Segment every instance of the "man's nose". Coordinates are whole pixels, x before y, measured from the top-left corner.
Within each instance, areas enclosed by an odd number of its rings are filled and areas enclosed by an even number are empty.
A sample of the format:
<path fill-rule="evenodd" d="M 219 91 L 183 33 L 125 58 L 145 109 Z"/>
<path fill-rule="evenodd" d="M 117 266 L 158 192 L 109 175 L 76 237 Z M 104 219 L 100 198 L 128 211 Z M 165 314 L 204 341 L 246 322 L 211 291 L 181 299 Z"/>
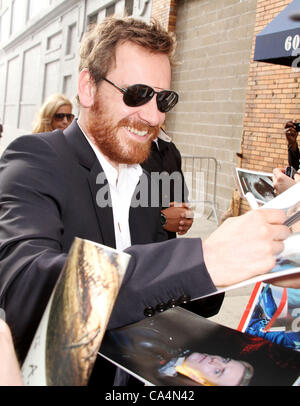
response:
<path fill-rule="evenodd" d="M 159 112 L 156 100 L 156 94 L 150 101 L 143 105 L 139 107 L 139 111 L 138 112 L 140 119 L 146 122 L 151 126 L 161 126 L 165 120 L 165 113 Z"/>
<path fill-rule="evenodd" d="M 219 359 L 215 357 L 211 357 L 210 361 L 208 362 L 211 364 L 217 366 L 221 365 L 221 363 Z"/>

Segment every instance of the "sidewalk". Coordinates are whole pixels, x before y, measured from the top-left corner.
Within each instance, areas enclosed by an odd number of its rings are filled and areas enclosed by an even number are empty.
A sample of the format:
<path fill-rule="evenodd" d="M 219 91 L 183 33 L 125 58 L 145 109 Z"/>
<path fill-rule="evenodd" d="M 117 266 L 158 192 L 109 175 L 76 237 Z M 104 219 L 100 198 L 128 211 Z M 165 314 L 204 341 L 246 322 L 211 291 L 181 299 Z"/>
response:
<path fill-rule="evenodd" d="M 222 306 L 218 314 L 210 318 L 211 320 L 216 322 L 219 324 L 235 329 L 238 327 L 240 321 L 254 287 L 254 284 L 248 286 L 237 289 L 234 289 L 226 293 Z M 200 217 L 202 218 L 195 219 L 193 224 L 190 230 L 184 237 L 190 237 L 188 238 L 198 237 L 205 239 L 214 231 L 217 229 L 217 225 L 213 218 L 208 219 L 204 216 Z M 225 268 L 223 272 L 226 272 Z"/>

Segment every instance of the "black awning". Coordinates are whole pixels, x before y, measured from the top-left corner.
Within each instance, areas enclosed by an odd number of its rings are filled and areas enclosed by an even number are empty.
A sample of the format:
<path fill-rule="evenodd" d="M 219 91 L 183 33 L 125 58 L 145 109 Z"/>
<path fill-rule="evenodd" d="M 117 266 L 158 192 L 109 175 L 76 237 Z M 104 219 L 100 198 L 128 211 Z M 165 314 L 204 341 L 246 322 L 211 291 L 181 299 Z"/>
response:
<path fill-rule="evenodd" d="M 294 0 L 257 35 L 255 47 L 254 60 L 276 64 L 291 66 L 294 60 L 300 56 L 300 21 L 293 21 L 291 18 L 292 15 L 298 12 L 300 13 L 300 0 Z M 299 60 L 294 61 L 295 67 L 299 67 Z"/>

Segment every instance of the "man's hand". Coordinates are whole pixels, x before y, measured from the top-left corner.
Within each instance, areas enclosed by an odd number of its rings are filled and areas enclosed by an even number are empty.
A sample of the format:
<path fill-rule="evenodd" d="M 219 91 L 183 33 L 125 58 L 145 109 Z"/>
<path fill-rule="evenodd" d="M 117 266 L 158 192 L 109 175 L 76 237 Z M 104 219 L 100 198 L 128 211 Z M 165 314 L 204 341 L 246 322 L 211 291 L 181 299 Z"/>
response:
<path fill-rule="evenodd" d="M 16 356 L 10 331 L 6 323 L 0 318 L 0 356 L 1 360 L 0 365 L 0 386 L 19 386 L 23 385 L 20 369 Z"/>
<path fill-rule="evenodd" d="M 286 215 L 284 211 L 273 209 L 256 209 L 248 212 L 242 216 L 229 218 L 214 232 L 203 243 L 203 250 L 204 260 L 208 271 L 213 281 L 216 286 L 228 286 L 268 272 L 275 266 L 275 257 L 283 250 L 284 246 L 283 242 L 290 234 L 290 229 L 282 224 L 286 219 Z"/>
<path fill-rule="evenodd" d="M 276 194 L 280 194 L 292 186 L 300 179 L 299 175 L 295 175 L 295 180 L 289 176 L 285 175 L 285 169 L 281 168 L 275 168 L 273 171 L 273 181 L 274 189 L 276 192 Z"/>
<path fill-rule="evenodd" d="M 298 132 L 297 134 L 296 128 L 293 121 L 288 121 L 285 125 L 285 133 L 288 144 L 293 151 L 294 151 L 298 148 L 297 141 Z"/>
<path fill-rule="evenodd" d="M 183 203 L 171 202 L 169 208 L 162 210 L 162 213 L 167 217 L 167 222 L 164 227 L 167 231 L 176 232 L 180 235 L 184 235 L 190 228 L 193 222 L 194 213 L 190 208 L 188 203 Z"/>

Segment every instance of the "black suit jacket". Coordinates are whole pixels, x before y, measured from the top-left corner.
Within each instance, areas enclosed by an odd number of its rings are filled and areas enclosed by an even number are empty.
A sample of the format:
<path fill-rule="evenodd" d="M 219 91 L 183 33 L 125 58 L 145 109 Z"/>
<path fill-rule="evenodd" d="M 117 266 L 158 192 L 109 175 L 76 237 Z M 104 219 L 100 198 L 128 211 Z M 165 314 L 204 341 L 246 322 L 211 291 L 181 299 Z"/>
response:
<path fill-rule="evenodd" d="M 169 207 L 169 203 L 174 201 L 183 202 L 188 201 L 188 191 L 187 186 L 185 183 L 184 176 L 182 170 L 182 162 L 181 155 L 175 144 L 172 142 L 168 142 L 160 138 L 157 139 L 158 147 L 155 141 L 152 141 L 151 152 L 148 158 L 140 165 L 150 173 L 155 172 L 160 174 L 164 172 L 170 175 L 177 174 L 171 180 L 169 189 L 164 191 L 165 195 L 162 197 L 162 188 L 160 183 L 161 206 L 165 208 Z M 177 189 L 176 197 L 174 192 Z M 168 204 L 163 204 L 163 200 L 167 203 Z M 176 184 L 180 185 L 176 188 L 175 188 Z"/>
<path fill-rule="evenodd" d="M 152 142 L 151 152 L 147 160 L 140 165 L 149 173 L 155 173 L 172 175 L 169 189 L 165 187 L 162 187 L 163 178 L 159 180 L 160 205 L 164 208 L 169 207 L 169 203 L 174 201 L 183 202 L 188 201 L 188 190 L 182 170 L 182 160 L 180 152 L 174 143 L 159 138 L 157 139 L 158 147 L 155 141 Z M 214 296 L 184 304 L 181 305 L 188 310 L 205 317 L 210 317 L 217 314 L 223 302 L 224 294 L 214 295 Z M 174 232 L 167 231 L 168 239 L 176 238 L 176 233 Z M 163 203 L 163 199 L 167 204 L 167 205 Z M 176 197 L 174 192 L 176 189 Z"/>
<path fill-rule="evenodd" d="M 110 207 L 100 208 L 97 204 L 97 194 L 101 185 L 97 184 L 97 178 L 102 169 L 95 155 L 75 121 L 63 133 L 60 131 L 20 137 L 13 142 L 3 154 L 0 163 L 0 305 L 6 312 L 7 321 L 11 328 L 17 352 L 20 360 L 24 359 L 37 327 L 75 236 L 115 247 L 112 211 Z M 149 306 L 155 307 L 158 303 L 166 303 L 185 294 L 192 298 L 212 292 L 215 288 L 203 262 L 201 239 L 184 239 L 162 242 L 158 244 L 149 242 L 165 240 L 165 235 L 159 222 L 160 208 L 146 208 L 137 207 L 130 215 L 130 227 L 132 231 L 132 244 L 142 243 L 125 250 L 132 256 L 110 320 L 109 329 L 138 321 L 144 317 L 144 309 Z"/>
<path fill-rule="evenodd" d="M 297 171 L 299 170 L 299 166 L 300 156 L 299 150 L 298 146 L 297 148 L 294 152 L 289 146 L 288 148 L 288 161 L 290 166 L 295 167 L 293 168 Z"/>
<path fill-rule="evenodd" d="M 152 174 L 154 173 L 159 174 L 160 178 L 158 183 L 160 200 L 160 205 L 164 208 L 168 208 L 171 201 L 184 202 L 188 200 L 188 191 L 182 171 L 181 166 L 181 154 L 173 142 L 168 142 L 159 138 L 157 139 L 158 147 L 155 141 L 152 142 L 151 152 L 148 158 L 141 165 L 148 173 Z M 168 238 L 176 238 L 176 233 L 167 231 Z M 172 175 L 169 182 L 167 179 L 163 188 L 164 175 Z M 176 197 L 175 194 L 175 189 L 176 191 Z M 165 186 L 169 185 L 169 187 Z"/>

